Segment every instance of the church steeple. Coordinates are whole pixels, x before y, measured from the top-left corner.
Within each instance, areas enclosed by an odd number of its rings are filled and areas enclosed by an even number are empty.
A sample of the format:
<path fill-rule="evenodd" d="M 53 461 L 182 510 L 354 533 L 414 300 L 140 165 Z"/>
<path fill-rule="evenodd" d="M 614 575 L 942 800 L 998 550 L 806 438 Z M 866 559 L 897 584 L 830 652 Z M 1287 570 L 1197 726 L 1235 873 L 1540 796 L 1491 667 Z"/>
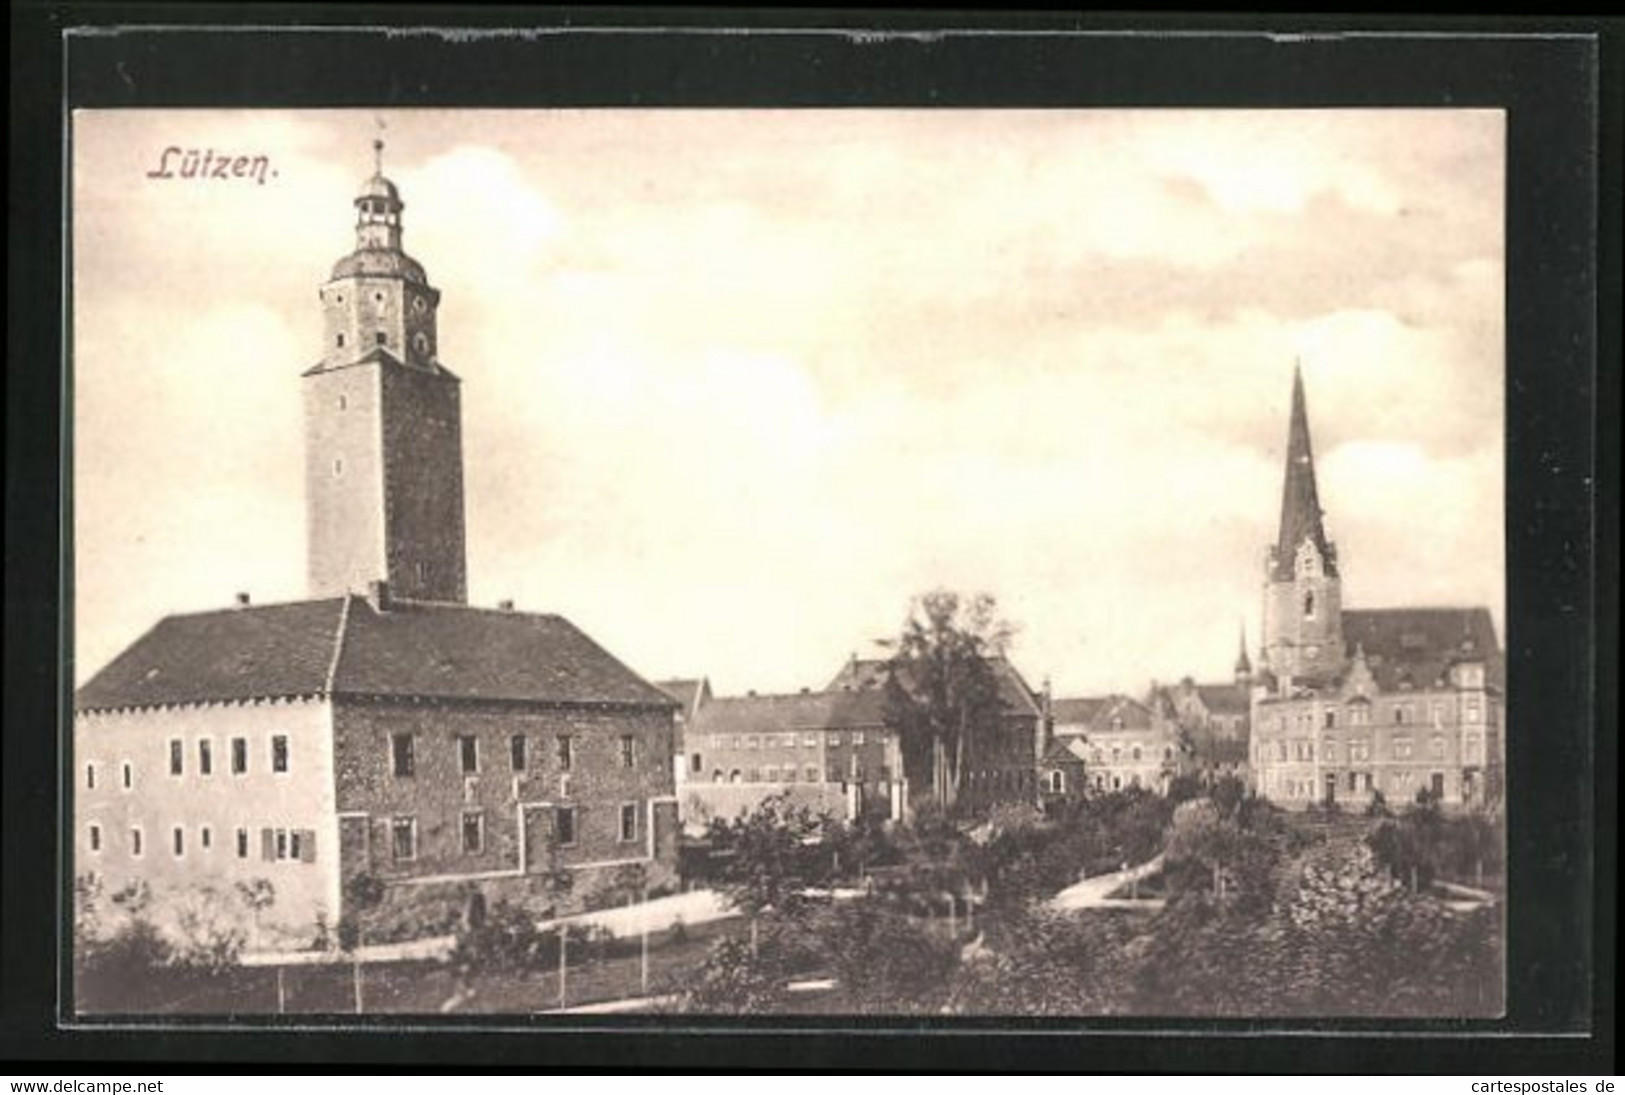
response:
<path fill-rule="evenodd" d="M 1323 524 L 1323 513 L 1319 503 L 1301 367 L 1295 365 L 1288 441 L 1278 539 L 1272 557 L 1272 577 L 1279 581 L 1291 580 L 1298 563 L 1299 554 L 1305 542 L 1312 543 L 1326 574 L 1335 577 L 1338 573 L 1334 546 L 1327 538 Z"/>
<path fill-rule="evenodd" d="M 1243 621 L 1240 628 L 1238 655 L 1234 671 L 1235 680 L 1237 684 L 1245 684 L 1249 682 L 1252 676 L 1252 665 L 1247 650 L 1245 625 Z"/>
<path fill-rule="evenodd" d="M 1264 606 L 1263 667 L 1284 683 L 1294 677 L 1320 679 L 1339 673 L 1345 659 L 1341 628 L 1341 588 L 1335 544 L 1326 535 L 1318 495 L 1301 368 L 1295 364 L 1279 531 L 1267 554 Z"/>

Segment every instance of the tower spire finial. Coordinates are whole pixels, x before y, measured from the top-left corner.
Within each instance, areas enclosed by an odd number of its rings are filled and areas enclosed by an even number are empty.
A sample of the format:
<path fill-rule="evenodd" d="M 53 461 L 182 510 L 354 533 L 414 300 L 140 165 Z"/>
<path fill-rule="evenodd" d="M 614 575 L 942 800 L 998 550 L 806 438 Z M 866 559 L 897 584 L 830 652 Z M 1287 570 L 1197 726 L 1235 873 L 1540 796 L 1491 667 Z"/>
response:
<path fill-rule="evenodd" d="M 1335 557 L 1324 530 L 1316 483 L 1301 365 L 1295 364 L 1280 525 L 1274 564 L 1277 580 L 1291 579 L 1296 553 L 1305 539 L 1313 540 L 1328 574 L 1336 576 Z"/>
<path fill-rule="evenodd" d="M 375 138 L 373 142 L 373 146 L 375 162 L 375 175 L 382 175 L 382 156 L 385 144 L 381 136 Z"/>

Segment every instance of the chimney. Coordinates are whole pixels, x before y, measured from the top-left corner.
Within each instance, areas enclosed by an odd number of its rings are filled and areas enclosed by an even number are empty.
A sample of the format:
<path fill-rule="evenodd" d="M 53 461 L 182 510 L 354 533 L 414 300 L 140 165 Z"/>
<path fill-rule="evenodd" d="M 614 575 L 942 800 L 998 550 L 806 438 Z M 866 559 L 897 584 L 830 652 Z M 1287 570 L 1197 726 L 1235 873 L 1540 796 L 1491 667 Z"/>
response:
<path fill-rule="evenodd" d="M 244 591 L 240 591 L 235 594 L 235 605 L 240 608 L 247 607 L 251 604 L 250 594 Z"/>
<path fill-rule="evenodd" d="M 390 610 L 391 604 L 389 585 L 386 580 L 373 580 L 368 582 L 367 591 L 367 598 L 372 607 L 379 612 L 386 612 Z"/>
<path fill-rule="evenodd" d="M 498 609 L 504 612 L 512 612 L 514 609 L 514 601 L 511 599 L 503 599 L 498 602 Z"/>
<path fill-rule="evenodd" d="M 810 688 L 806 686 L 800 687 L 800 694 L 805 695 L 810 694 Z"/>

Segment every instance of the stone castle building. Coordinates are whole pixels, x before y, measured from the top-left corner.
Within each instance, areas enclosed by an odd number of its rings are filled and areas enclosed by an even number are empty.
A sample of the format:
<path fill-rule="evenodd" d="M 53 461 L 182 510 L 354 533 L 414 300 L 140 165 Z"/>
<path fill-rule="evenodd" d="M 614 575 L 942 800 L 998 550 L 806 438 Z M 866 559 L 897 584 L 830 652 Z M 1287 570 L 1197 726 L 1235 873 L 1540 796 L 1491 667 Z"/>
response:
<path fill-rule="evenodd" d="M 1253 681 L 1250 735 L 1251 775 L 1255 789 L 1278 803 L 1301 808 L 1313 803 L 1362 806 L 1379 793 L 1393 805 L 1404 805 L 1424 790 L 1448 807 L 1480 804 L 1500 797 L 1503 767 L 1504 660 L 1489 611 L 1483 607 L 1344 609 L 1341 593 L 1341 561 L 1325 527 L 1318 496 L 1302 376 L 1294 377 L 1279 534 L 1265 563 L 1263 661 Z"/>
<path fill-rule="evenodd" d="M 325 341 L 319 362 L 304 374 L 309 601 L 263 606 L 249 604 L 163 619 L 86 683 L 74 697 L 74 871 L 97 876 L 109 891 L 144 881 L 161 907 L 263 877 L 276 891 L 266 919 L 286 946 L 308 945 L 318 918 L 332 925 L 348 912 L 349 880 L 368 875 L 397 903 L 417 894 L 505 897 L 562 910 L 631 870 L 653 888 L 675 882 L 678 830 L 674 777 L 674 715 L 678 706 L 562 617 L 467 605 L 459 382 L 438 357 L 436 319 L 440 295 L 402 246 L 402 203 L 396 186 L 378 172 L 357 197 L 356 243 L 320 291 Z"/>

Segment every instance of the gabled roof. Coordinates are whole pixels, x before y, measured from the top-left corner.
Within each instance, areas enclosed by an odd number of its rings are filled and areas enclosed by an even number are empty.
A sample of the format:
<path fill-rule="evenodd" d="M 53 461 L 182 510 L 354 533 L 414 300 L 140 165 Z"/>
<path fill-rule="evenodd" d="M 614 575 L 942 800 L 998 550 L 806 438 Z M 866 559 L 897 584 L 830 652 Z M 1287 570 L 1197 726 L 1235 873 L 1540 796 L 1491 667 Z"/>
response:
<path fill-rule="evenodd" d="M 1250 710 L 1250 696 L 1249 689 L 1243 685 L 1232 683 L 1228 684 L 1197 684 L 1194 689 L 1203 704 L 1212 714 L 1247 714 Z"/>
<path fill-rule="evenodd" d="M 670 697 L 648 684 L 563 617 L 423 602 L 396 602 L 382 612 L 365 598 L 351 595 L 332 599 L 233 609 L 167 617 L 83 685 L 75 697 L 78 710 L 237 701 L 319 694 L 595 706 L 675 707 Z"/>
<path fill-rule="evenodd" d="M 1097 710 L 1090 722 L 1090 733 L 1150 729 L 1156 724 L 1151 710 L 1146 704 L 1125 695 L 1115 694 L 1107 697 Z"/>
<path fill-rule="evenodd" d="M 1107 702 L 1107 697 L 1078 697 L 1074 698 L 1058 698 L 1052 701 L 1051 709 L 1055 725 L 1088 725 L 1102 706 Z"/>
<path fill-rule="evenodd" d="M 675 679 L 652 682 L 655 686 L 678 703 L 686 718 L 692 719 L 699 707 L 712 699 L 708 678 L 699 679 Z"/>
<path fill-rule="evenodd" d="M 1054 765 L 1060 763 L 1083 763 L 1088 761 L 1087 754 L 1089 747 L 1078 735 L 1064 735 L 1052 740 L 1043 757 L 1041 765 Z"/>
<path fill-rule="evenodd" d="M 1342 611 L 1342 627 L 1346 651 L 1351 659 L 1361 650 L 1378 687 L 1384 692 L 1399 691 L 1405 686 L 1422 690 L 1444 682 L 1452 665 L 1462 661 L 1480 661 L 1485 664 L 1487 681 L 1493 688 L 1504 688 L 1504 658 L 1488 608 L 1408 608 Z"/>
<path fill-rule="evenodd" d="M 75 695 L 75 709 L 86 710 L 244 700 L 320 694 L 325 690 L 341 621 L 344 598 L 238 608 L 166 617 L 86 682 Z"/>
<path fill-rule="evenodd" d="M 886 725 L 884 692 L 876 689 L 855 691 L 841 690 L 784 694 L 717 697 L 699 708 L 689 729 L 692 734 L 734 734 L 855 728 L 882 728 Z"/>
<path fill-rule="evenodd" d="M 988 659 L 998 681 L 998 694 L 1008 713 L 1021 715 L 1042 716 L 1042 710 L 1034 693 L 1012 664 L 1002 657 Z M 846 663 L 827 687 L 830 691 L 841 690 L 860 691 L 869 690 L 882 691 L 886 682 L 888 662 L 880 659 L 853 659 Z"/>

